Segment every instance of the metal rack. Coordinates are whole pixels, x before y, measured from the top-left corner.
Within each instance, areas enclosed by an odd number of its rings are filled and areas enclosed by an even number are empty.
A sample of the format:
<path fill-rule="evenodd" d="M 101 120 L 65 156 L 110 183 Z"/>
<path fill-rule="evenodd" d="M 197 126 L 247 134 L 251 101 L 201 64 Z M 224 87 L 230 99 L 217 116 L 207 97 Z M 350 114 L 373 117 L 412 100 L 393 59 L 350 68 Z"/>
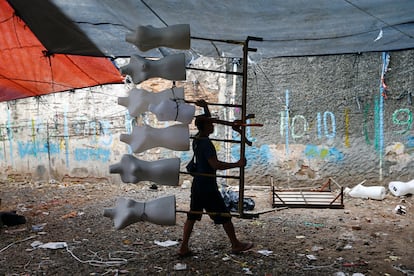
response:
<path fill-rule="evenodd" d="M 203 69 L 189 67 L 185 69 L 228 74 L 231 75 L 237 75 L 242 77 L 242 85 L 241 104 L 234 104 L 222 103 L 224 104 L 217 103 L 211 105 L 218 105 L 226 107 L 237 108 L 241 108 L 241 141 L 227 140 L 220 140 L 218 141 L 233 143 L 240 143 L 240 156 L 241 158 L 245 157 L 246 147 L 246 121 L 248 117 L 246 109 L 247 109 L 247 85 L 248 53 L 257 51 L 257 49 L 249 47 L 249 41 L 262 41 L 262 38 L 248 36 L 244 41 L 229 40 L 211 39 L 196 37 L 191 37 L 192 39 L 205 40 L 212 42 L 220 42 L 239 45 L 242 45 L 243 49 L 243 57 L 242 72 L 223 71 Z M 259 213 L 245 213 L 243 209 L 245 178 L 245 168 L 241 166 L 238 176 L 215 175 L 215 177 L 239 179 L 239 192 L 238 213 L 233 215 L 243 218 L 257 217 Z M 211 139 L 215 141 L 219 139 Z"/>

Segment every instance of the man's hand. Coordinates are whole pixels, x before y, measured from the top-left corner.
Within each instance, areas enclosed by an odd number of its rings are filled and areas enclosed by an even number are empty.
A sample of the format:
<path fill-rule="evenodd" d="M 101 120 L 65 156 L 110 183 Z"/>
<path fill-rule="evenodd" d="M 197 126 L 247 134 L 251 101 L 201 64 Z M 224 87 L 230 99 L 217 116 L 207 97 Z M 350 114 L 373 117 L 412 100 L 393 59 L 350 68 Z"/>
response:
<path fill-rule="evenodd" d="M 210 117 L 211 117 L 211 114 L 208 107 L 208 103 L 205 100 L 201 99 L 195 102 L 196 105 L 202 107 L 204 111 L 205 116 Z"/>
<path fill-rule="evenodd" d="M 238 166 L 241 167 L 245 167 L 247 162 L 246 158 L 241 158 L 237 163 Z"/>
<path fill-rule="evenodd" d="M 203 108 L 208 106 L 207 102 L 203 99 L 199 99 L 201 100 L 198 100 L 194 103 L 198 106 L 203 107 Z"/>

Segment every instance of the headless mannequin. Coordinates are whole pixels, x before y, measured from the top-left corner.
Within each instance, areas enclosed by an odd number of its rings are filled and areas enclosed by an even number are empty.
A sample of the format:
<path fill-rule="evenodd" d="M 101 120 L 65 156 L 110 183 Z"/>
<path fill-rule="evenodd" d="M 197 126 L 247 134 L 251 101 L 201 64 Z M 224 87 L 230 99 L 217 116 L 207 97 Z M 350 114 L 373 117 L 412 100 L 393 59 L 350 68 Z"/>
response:
<path fill-rule="evenodd" d="M 386 192 L 385 188 L 382 186 L 363 186 L 362 184 L 358 184 L 349 191 L 349 195 L 352 197 L 364 198 L 368 198 L 377 200 L 381 200 L 384 199 Z"/>
<path fill-rule="evenodd" d="M 113 219 L 114 223 L 114 227 L 118 230 L 121 230 L 131 224 L 141 221 L 146 221 L 160 225 L 175 225 L 176 221 L 175 206 L 175 196 L 167 196 L 146 202 L 138 202 L 132 199 L 118 198 L 116 204 L 115 208 L 104 209 L 104 216 Z"/>
<path fill-rule="evenodd" d="M 122 158 L 120 163 L 115 164 L 110 166 L 110 173 L 117 173 L 121 175 L 121 180 L 125 183 L 137 183 L 141 181 L 149 181 L 154 182 L 161 185 L 177 186 L 179 182 L 180 159 L 176 158 L 164 159 L 150 162 L 137 159 L 137 158 L 129 154 L 125 154 Z"/>
<path fill-rule="evenodd" d="M 129 91 L 128 97 L 118 97 L 118 104 L 127 107 L 130 115 L 136 117 L 145 112 L 149 110 L 149 105 L 157 105 L 165 100 L 174 99 L 180 99 L 184 98 L 184 88 L 180 87 L 180 88 L 167 89 L 160 92 L 155 93 L 146 91 L 146 90 L 134 88 Z"/>
<path fill-rule="evenodd" d="M 126 41 L 137 46 L 141 51 L 147 51 L 154 48 L 161 47 L 166 47 L 176 49 L 190 49 L 190 25 L 186 24 L 178 24 L 162 28 L 155 28 L 152 26 L 139 26 L 135 31 L 130 33 L 126 35 Z"/>
<path fill-rule="evenodd" d="M 184 124 L 178 124 L 163 128 L 154 128 L 147 125 L 143 126 L 135 126 L 131 134 L 120 134 L 120 140 L 130 145 L 133 152 L 138 153 L 157 147 L 161 147 L 177 151 L 185 151 L 189 150 L 190 139 L 189 136 L 189 126 Z"/>
<path fill-rule="evenodd" d="M 193 119 L 195 112 L 195 106 L 186 104 L 182 101 L 170 99 L 168 99 L 156 104 L 149 104 L 149 111 L 155 114 L 159 121 L 177 121 L 181 122 L 185 124 L 190 124 Z"/>
<path fill-rule="evenodd" d="M 389 183 L 389 189 L 391 193 L 395 196 L 401 196 L 409 194 L 413 194 L 414 196 L 414 179 L 408 182 L 393 181 Z"/>
<path fill-rule="evenodd" d="M 175 54 L 167 56 L 158 60 L 152 60 L 146 59 L 137 55 L 131 56 L 129 64 L 120 68 L 122 74 L 130 75 L 134 83 L 138 84 L 150 78 L 159 77 L 170 80 L 186 80 L 185 55 L 181 53 L 182 54 Z"/>

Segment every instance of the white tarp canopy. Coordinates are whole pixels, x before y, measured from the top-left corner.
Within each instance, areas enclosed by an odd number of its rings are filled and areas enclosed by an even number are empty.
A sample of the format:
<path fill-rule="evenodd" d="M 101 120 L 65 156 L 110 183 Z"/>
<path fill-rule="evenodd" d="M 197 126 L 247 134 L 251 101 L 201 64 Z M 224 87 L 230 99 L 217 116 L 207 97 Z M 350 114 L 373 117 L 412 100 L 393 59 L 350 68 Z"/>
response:
<path fill-rule="evenodd" d="M 264 38 L 262 42 L 253 41 L 248 45 L 253 48 L 257 48 L 257 52 L 249 54 L 254 59 L 272 57 L 319 55 L 398 50 L 414 48 L 414 0 L 258 0 L 254 1 L 248 0 L 126 0 L 50 0 L 97 46 L 103 55 L 113 57 L 128 56 L 136 54 L 146 57 L 159 57 L 168 54 L 169 49 L 157 49 L 142 53 L 134 46 L 125 41 L 125 35 L 141 25 L 151 25 L 155 27 L 163 27 L 178 24 L 190 24 L 192 38 L 190 54 L 217 57 L 240 57 L 242 53 L 239 45 L 195 39 L 200 38 L 244 41 L 249 36 Z M 43 3 L 49 1 L 41 0 L 9 0 L 20 13 L 32 14 L 47 12 L 49 19 L 59 20 L 52 12 L 45 10 Z M 87 47 L 77 41 L 67 42 L 64 50 L 50 46 L 49 51 L 83 54 L 87 55 L 90 50 L 82 47 Z M 55 31 L 48 29 L 49 35 L 64 36 L 65 30 Z M 43 17 L 39 16 L 32 24 L 40 24 Z"/>

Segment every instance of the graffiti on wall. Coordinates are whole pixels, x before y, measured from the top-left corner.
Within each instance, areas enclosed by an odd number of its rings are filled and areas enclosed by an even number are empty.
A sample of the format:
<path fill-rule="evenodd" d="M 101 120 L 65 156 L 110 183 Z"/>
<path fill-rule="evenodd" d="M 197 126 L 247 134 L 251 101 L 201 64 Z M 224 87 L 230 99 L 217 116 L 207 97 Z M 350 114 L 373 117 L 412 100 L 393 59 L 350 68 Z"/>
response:
<path fill-rule="evenodd" d="M 279 129 L 280 137 L 285 140 L 286 150 L 286 155 L 289 156 L 289 146 L 290 140 L 297 141 L 304 137 L 314 137 L 316 141 L 321 141 L 337 138 L 337 119 L 333 111 L 316 112 L 311 124 L 307 118 L 301 114 L 292 115 L 289 111 L 289 91 L 286 89 L 286 104 L 285 109 L 279 112 L 279 120 L 280 124 Z M 366 104 L 363 114 L 364 122 L 362 126 L 366 144 L 369 145 L 374 145 L 374 149 L 378 152 L 382 151 L 381 147 L 384 143 L 383 131 L 384 123 L 382 97 L 376 97 L 374 100 L 374 106 L 372 111 L 370 104 Z M 413 146 L 413 141 L 410 133 L 412 129 L 413 119 L 413 115 L 411 110 L 407 108 L 401 108 L 394 111 L 388 122 L 392 124 L 393 129 L 399 127 L 399 130 L 393 130 L 394 134 L 402 135 L 402 138 L 406 140 L 406 145 L 408 148 Z M 344 155 L 341 151 L 334 147 L 317 146 L 309 143 L 303 153 L 306 158 L 316 158 L 336 162 L 343 160 Z M 345 107 L 344 114 L 344 133 L 340 136 L 344 138 L 344 146 L 348 148 L 352 145 L 349 138 L 351 127 L 349 109 Z M 370 111 L 375 115 L 372 122 L 369 118 Z M 409 135 L 405 138 L 404 135 Z"/>
<path fill-rule="evenodd" d="M 30 157 L 41 158 L 45 156 L 66 155 L 66 165 L 70 166 L 70 155 L 73 160 L 82 162 L 91 161 L 109 162 L 111 155 L 111 147 L 114 141 L 113 122 L 105 119 L 94 119 L 87 116 L 78 116 L 69 118 L 66 110 L 61 114 L 56 114 L 51 121 L 44 121 L 40 118 L 32 118 L 24 125 L 16 126 L 12 120 L 12 115 L 8 109 L 7 117 L 0 130 L 0 136 L 3 141 L 0 152 L 0 159 L 5 161 L 7 153 L 7 161 L 12 163 L 16 156 L 22 159 Z M 334 112 L 329 110 L 318 112 L 312 116 L 312 121 L 302 114 L 291 114 L 287 108 L 279 112 L 280 129 L 279 133 L 281 138 L 286 140 L 286 146 L 292 141 L 298 141 L 303 138 L 315 137 L 315 141 L 335 139 L 339 136 L 343 137 L 345 147 L 350 147 L 349 133 L 351 128 L 349 111 L 345 108 L 343 133 L 338 134 L 337 123 L 337 117 Z M 393 111 L 388 119 L 393 126 L 393 134 L 401 136 L 408 151 L 413 152 L 414 148 L 414 136 L 412 135 L 413 115 L 411 110 L 407 108 L 401 108 Z M 362 129 L 366 144 L 372 145 L 377 149 L 380 142 L 380 133 L 376 130 L 380 121 L 378 97 L 372 105 L 366 104 L 363 111 L 363 120 Z M 330 162 L 341 162 L 344 158 L 344 154 L 335 147 L 324 146 L 317 143 L 310 143 L 305 145 L 303 156 L 310 159 L 318 159 Z M 268 145 L 256 146 L 246 147 L 246 156 L 259 164 L 268 164 L 274 157 Z M 131 132 L 133 126 L 137 124 L 136 119 L 130 116 L 126 110 L 125 114 L 124 127 L 127 133 Z M 87 139 L 86 146 L 74 146 L 70 144 L 72 138 L 81 139 Z M 239 145 L 231 145 L 231 157 L 235 159 L 239 158 Z M 251 127 L 246 127 L 246 136 L 251 141 L 256 141 Z M 186 153 L 182 155 L 185 160 L 191 156 Z M 233 139 L 240 139 L 235 131 Z M 373 113 L 373 120 L 368 116 Z M 7 143 L 7 141 L 14 141 L 14 143 Z"/>
<path fill-rule="evenodd" d="M 11 162 L 15 154 L 13 146 L 17 145 L 17 156 L 21 159 L 32 157 L 41 158 L 44 156 L 49 156 L 64 154 L 66 159 L 66 166 L 69 167 L 70 159 L 70 152 L 73 152 L 74 160 L 79 161 L 95 161 L 108 162 L 111 154 L 110 148 L 114 140 L 111 128 L 111 122 L 104 119 L 91 119 L 86 116 L 76 117 L 72 119 L 68 118 L 66 109 L 62 116 L 56 115 L 51 122 L 45 122 L 40 118 L 32 118 L 25 124 L 19 126 L 13 125 L 11 118 L 9 109 L 8 118 L 4 126 L 0 128 L 0 135 L 3 141 L 15 141 L 7 143 L 9 146 L 8 157 Z M 81 147 L 75 146 L 70 149 L 70 139 L 75 137 L 83 139 L 87 138 L 87 147 Z M 5 159 L 3 150 L 0 159 Z M 58 123 L 63 120 L 63 124 Z"/>

